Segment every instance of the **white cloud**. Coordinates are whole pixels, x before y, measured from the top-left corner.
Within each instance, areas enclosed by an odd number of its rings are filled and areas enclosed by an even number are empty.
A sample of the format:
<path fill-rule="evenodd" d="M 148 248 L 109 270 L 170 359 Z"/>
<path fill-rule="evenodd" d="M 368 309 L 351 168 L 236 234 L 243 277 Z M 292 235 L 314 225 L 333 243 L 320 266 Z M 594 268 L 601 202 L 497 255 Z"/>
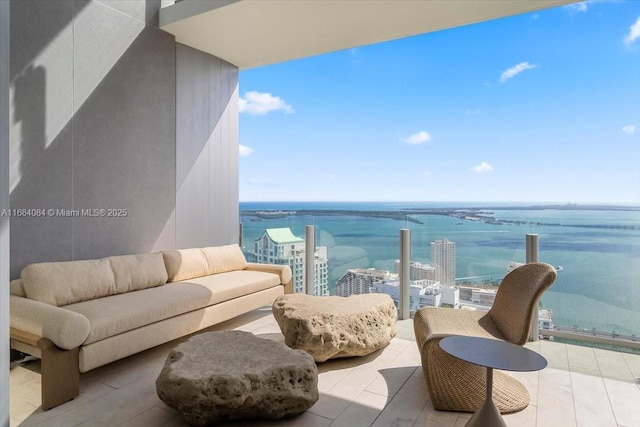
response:
<path fill-rule="evenodd" d="M 624 43 L 629 46 L 630 45 L 634 43 L 639 37 L 640 39 L 640 18 L 639 16 L 635 23 L 630 26 L 629 28 L 629 32 L 624 38 Z"/>
<path fill-rule="evenodd" d="M 270 112 L 281 110 L 286 114 L 290 114 L 294 112 L 293 108 L 280 97 L 274 96 L 270 93 L 263 93 L 255 91 L 250 91 L 245 93 L 244 97 L 239 97 L 239 112 L 254 115 L 264 115 Z"/>
<path fill-rule="evenodd" d="M 483 161 L 478 165 L 473 167 L 472 170 L 473 171 L 477 173 L 483 173 L 491 171 L 494 169 L 489 163 Z"/>
<path fill-rule="evenodd" d="M 627 125 L 622 127 L 622 131 L 627 134 L 632 134 L 635 132 L 636 128 L 636 126 L 634 125 Z"/>
<path fill-rule="evenodd" d="M 247 146 L 240 144 L 239 147 L 239 155 L 242 156 L 248 156 L 254 153 L 254 150 L 251 148 Z"/>
<path fill-rule="evenodd" d="M 565 7 L 575 12 L 586 12 L 588 8 L 587 0 L 582 2 L 566 5 Z"/>
<path fill-rule="evenodd" d="M 502 73 L 499 82 L 504 83 L 516 75 L 528 69 L 536 68 L 536 65 L 529 64 L 528 62 L 522 62 L 506 70 Z"/>
<path fill-rule="evenodd" d="M 431 135 L 425 131 L 420 131 L 417 133 L 413 134 L 404 140 L 404 142 L 410 145 L 417 145 L 422 144 L 428 142 L 432 139 Z"/>

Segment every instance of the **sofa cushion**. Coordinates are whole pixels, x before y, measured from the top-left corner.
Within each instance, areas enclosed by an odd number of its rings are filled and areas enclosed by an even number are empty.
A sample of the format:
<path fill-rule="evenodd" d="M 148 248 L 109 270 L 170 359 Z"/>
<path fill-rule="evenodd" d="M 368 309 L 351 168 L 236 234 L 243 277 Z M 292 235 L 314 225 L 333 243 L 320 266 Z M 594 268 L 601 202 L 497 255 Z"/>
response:
<path fill-rule="evenodd" d="M 279 285 L 280 281 L 277 275 L 268 273 L 258 272 L 235 271 L 179 282 L 169 283 L 163 286 L 136 291 L 69 305 L 63 308 L 85 315 L 91 326 L 89 335 L 84 344 L 88 344 L 175 316 Z"/>
<path fill-rule="evenodd" d="M 208 267 L 208 274 L 214 274 L 237 270 L 241 270 L 247 267 L 247 262 L 243 253 L 238 244 L 231 244 L 222 246 L 202 248 L 202 251 L 207 259 Z"/>
<path fill-rule="evenodd" d="M 30 299 L 57 306 L 61 306 L 111 295 L 115 293 L 116 287 L 114 275 L 110 263 L 106 258 L 96 260 L 84 260 L 61 262 L 51 262 L 30 264 L 22 270 L 21 276 L 26 296 Z"/>
<path fill-rule="evenodd" d="M 10 295 L 18 296 L 21 297 L 26 298 L 26 295 L 23 284 L 22 279 L 15 279 L 10 282 Z"/>
<path fill-rule="evenodd" d="M 195 286 L 183 287 L 181 283 L 171 283 L 161 286 L 77 303 L 65 306 L 64 308 L 83 315 L 89 320 L 90 332 L 85 344 L 89 344 L 128 331 L 207 306 L 210 296 L 207 289 Z"/>
<path fill-rule="evenodd" d="M 208 274 L 208 262 L 202 250 L 198 248 L 187 249 L 167 251 L 163 251 L 162 254 L 168 275 L 168 282 L 174 282 L 203 276 Z"/>
<path fill-rule="evenodd" d="M 184 286 L 193 285 L 207 289 L 210 295 L 208 305 L 215 304 L 273 287 L 281 285 L 280 277 L 276 274 L 257 271 L 240 270 L 230 272 L 220 273 L 178 282 Z"/>
<path fill-rule="evenodd" d="M 287 265 L 272 264 L 268 264 L 248 262 L 246 270 L 253 271 L 258 271 L 276 274 L 278 275 L 281 283 L 285 285 L 290 283 L 292 279 L 292 272 L 291 268 Z"/>
<path fill-rule="evenodd" d="M 162 285 L 166 283 L 168 277 L 163 258 L 162 253 L 151 253 L 149 254 L 144 254 L 117 256 L 106 258 L 111 264 L 115 280 L 115 294 L 124 293 Z"/>

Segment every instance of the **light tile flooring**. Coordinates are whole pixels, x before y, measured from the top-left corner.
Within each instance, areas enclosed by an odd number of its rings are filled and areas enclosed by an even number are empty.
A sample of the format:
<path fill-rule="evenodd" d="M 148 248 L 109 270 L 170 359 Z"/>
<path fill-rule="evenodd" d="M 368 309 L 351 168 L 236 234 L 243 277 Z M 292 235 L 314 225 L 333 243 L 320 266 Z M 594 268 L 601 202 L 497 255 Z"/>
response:
<path fill-rule="evenodd" d="M 314 406 L 298 417 L 277 422 L 267 421 L 224 423 L 225 426 L 343 426 L 347 427 L 368 426 L 463 426 L 471 414 L 435 411 L 428 397 L 417 348 L 414 340 L 411 320 L 398 322 L 398 335 L 386 348 L 366 357 L 334 360 L 318 365 L 320 398 Z M 530 348 L 543 354 L 549 361 L 548 367 L 538 372 L 513 374 L 525 384 L 531 395 L 530 406 L 518 413 L 504 416 L 508 426 L 640 427 L 640 356 L 543 341 L 527 344 Z M 157 398 L 155 388 L 155 380 L 170 349 L 177 345 L 175 341 L 94 370 L 81 376 L 81 395 L 72 401 L 44 413 L 40 408 L 40 387 L 39 362 L 12 367 L 10 376 L 11 396 L 11 426 L 80 426 L 186 426 L 180 416 Z M 235 329 L 248 331 L 265 338 L 284 341 L 268 306 L 214 327 L 209 330 Z"/>

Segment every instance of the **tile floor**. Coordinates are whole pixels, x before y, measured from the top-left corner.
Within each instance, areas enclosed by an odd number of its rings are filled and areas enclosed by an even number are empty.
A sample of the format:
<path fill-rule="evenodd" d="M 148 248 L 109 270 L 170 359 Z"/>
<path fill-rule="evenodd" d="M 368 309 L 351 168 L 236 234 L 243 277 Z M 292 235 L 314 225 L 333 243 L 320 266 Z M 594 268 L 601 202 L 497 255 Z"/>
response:
<path fill-rule="evenodd" d="M 224 423 L 225 426 L 343 426 L 347 427 L 370 426 L 390 427 L 413 426 L 463 426 L 471 414 L 434 411 L 429 399 L 413 335 L 412 320 L 398 322 L 398 335 L 386 348 L 366 357 L 334 360 L 318 365 L 320 398 L 314 406 L 298 417 L 277 422 L 267 421 Z M 547 357 L 549 364 L 543 371 L 528 373 L 514 373 L 527 387 L 531 395 L 531 403 L 525 410 L 504 417 L 508 426 L 571 427 L 640 427 L 640 356 L 543 341 L 526 345 Z M 133 427 L 158 426 L 174 427 L 186 425 L 178 414 L 160 401 L 155 393 L 155 380 L 168 353 L 179 341 L 174 341 L 102 367 L 81 376 L 81 395 L 72 401 L 45 412 L 40 409 L 40 387 L 39 362 L 32 362 L 24 366 L 12 366 L 10 376 L 11 426 L 129 426 Z M 248 331 L 265 338 L 284 341 L 268 306 L 214 327 L 209 330 L 235 329 Z"/>

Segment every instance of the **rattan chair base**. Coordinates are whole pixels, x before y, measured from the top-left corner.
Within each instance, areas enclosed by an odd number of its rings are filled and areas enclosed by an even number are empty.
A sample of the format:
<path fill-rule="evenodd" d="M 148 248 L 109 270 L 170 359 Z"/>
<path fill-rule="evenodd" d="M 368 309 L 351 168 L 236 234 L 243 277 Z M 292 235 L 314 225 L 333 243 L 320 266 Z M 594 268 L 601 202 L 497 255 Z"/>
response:
<path fill-rule="evenodd" d="M 481 407 L 485 400 L 486 392 L 486 368 L 459 360 L 443 351 L 439 346 L 440 339 L 433 339 L 426 342 L 421 355 L 424 374 L 433 406 L 436 410 L 441 410 L 465 412 L 474 412 Z M 530 399 L 528 391 L 519 381 L 503 372 L 494 370 L 493 383 L 493 401 L 501 413 L 510 413 L 520 411 L 528 406 Z"/>

